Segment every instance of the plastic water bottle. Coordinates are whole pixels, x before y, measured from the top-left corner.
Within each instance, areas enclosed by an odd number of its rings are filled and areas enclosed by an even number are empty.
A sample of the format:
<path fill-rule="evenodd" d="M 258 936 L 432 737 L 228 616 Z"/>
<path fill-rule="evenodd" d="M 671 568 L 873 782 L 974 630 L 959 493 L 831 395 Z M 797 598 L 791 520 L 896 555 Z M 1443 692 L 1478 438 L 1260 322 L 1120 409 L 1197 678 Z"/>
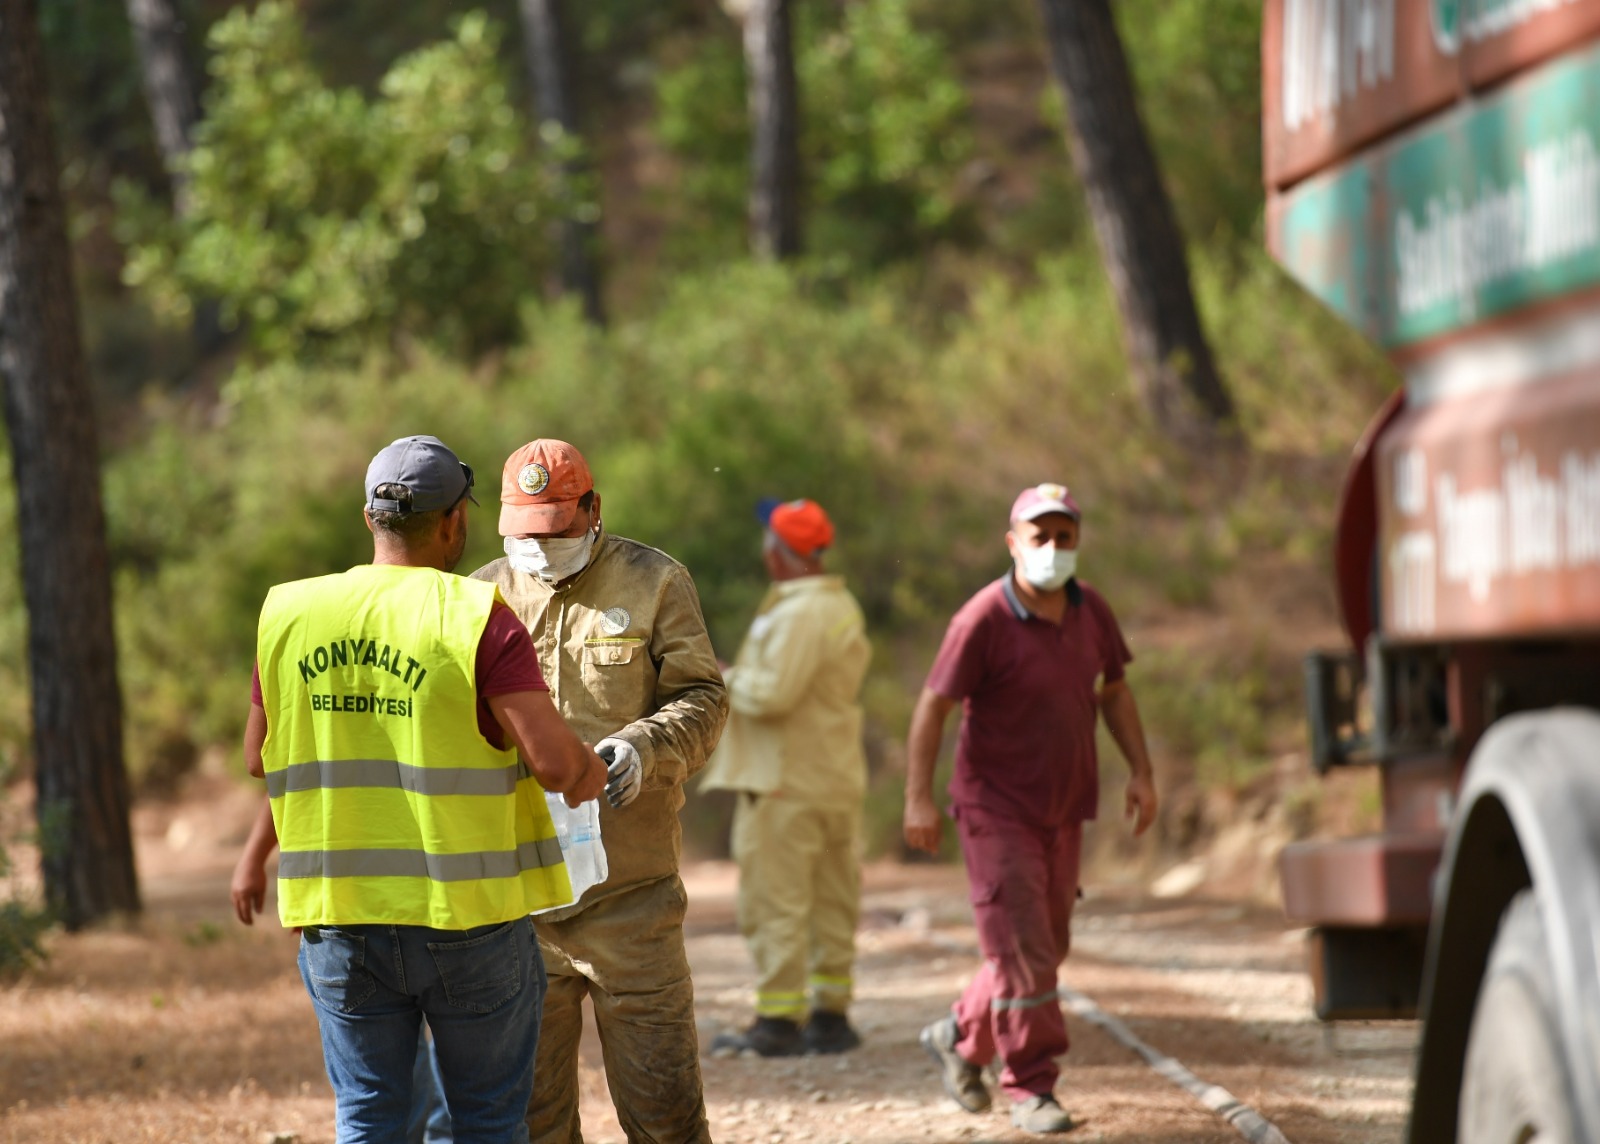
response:
<path fill-rule="evenodd" d="M 568 807 L 563 796 L 545 791 L 547 805 L 566 866 L 575 902 L 590 887 L 604 881 L 608 875 L 608 865 L 601 835 L 598 799 L 592 799 L 574 808 Z M 560 903 L 546 909 L 561 908 L 570 903 Z"/>

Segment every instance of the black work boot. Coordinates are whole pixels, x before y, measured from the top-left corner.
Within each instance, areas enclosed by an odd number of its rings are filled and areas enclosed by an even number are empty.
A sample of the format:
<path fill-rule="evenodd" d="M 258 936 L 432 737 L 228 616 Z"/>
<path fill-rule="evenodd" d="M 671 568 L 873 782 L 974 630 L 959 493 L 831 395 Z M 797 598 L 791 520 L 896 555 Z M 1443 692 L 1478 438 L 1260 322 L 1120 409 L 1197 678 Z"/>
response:
<path fill-rule="evenodd" d="M 849 1023 L 846 1014 L 816 1009 L 803 1029 L 802 1038 L 805 1053 L 813 1055 L 837 1054 L 847 1052 L 860 1046 L 861 1038 Z"/>
<path fill-rule="evenodd" d="M 791 1019 L 759 1016 L 744 1032 L 729 1032 L 720 1034 L 712 1041 L 711 1052 L 718 1056 L 740 1055 L 749 1050 L 762 1057 L 779 1057 L 799 1055 L 804 1051 L 801 1029 L 798 1023 Z"/>

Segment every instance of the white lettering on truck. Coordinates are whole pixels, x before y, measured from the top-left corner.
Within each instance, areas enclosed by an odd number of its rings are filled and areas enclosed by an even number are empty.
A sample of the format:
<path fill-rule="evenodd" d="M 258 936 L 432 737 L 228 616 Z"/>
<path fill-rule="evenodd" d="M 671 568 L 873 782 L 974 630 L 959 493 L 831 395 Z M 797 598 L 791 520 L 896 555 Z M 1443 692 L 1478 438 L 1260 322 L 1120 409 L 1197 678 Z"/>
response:
<path fill-rule="evenodd" d="M 1435 626 L 1437 588 L 1464 588 L 1475 603 L 1487 601 L 1496 584 L 1508 578 L 1544 572 L 1559 573 L 1600 564 L 1600 451 L 1567 450 L 1549 470 L 1541 466 L 1538 455 L 1522 447 L 1514 433 L 1506 433 L 1500 442 L 1503 460 L 1496 483 L 1465 489 L 1454 472 L 1440 472 L 1433 482 L 1433 523 L 1417 519 L 1426 506 L 1414 487 L 1427 462 L 1418 449 L 1397 454 L 1392 502 L 1408 525 L 1391 543 L 1386 558 L 1390 606 L 1385 625 L 1398 634 L 1428 634 Z"/>

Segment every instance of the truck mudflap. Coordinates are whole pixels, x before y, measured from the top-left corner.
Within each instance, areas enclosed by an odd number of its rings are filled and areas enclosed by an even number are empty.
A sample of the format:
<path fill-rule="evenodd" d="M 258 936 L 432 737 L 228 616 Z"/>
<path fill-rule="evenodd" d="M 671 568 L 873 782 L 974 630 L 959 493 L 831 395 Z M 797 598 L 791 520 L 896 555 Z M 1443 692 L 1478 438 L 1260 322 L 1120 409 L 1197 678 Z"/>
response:
<path fill-rule="evenodd" d="M 1423 983 L 1423 1024 L 1408 1140 L 1413 1144 L 1456 1140 L 1465 1051 L 1483 976 L 1503 913 L 1519 891 L 1532 886 L 1548 940 L 1548 972 L 1557 1004 L 1555 1033 L 1568 1074 L 1564 1079 L 1578 1140 L 1600 1140 L 1600 713 L 1575 707 L 1510 716 L 1489 729 L 1473 754 L 1441 865 Z"/>

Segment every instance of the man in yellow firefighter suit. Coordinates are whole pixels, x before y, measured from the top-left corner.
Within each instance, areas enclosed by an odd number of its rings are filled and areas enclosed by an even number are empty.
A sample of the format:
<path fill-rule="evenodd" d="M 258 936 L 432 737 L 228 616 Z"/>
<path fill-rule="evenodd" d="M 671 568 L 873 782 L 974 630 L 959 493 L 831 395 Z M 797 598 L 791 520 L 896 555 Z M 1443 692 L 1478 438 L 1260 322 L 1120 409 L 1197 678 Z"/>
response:
<path fill-rule="evenodd" d="M 580 1142 L 578 1054 L 584 996 L 593 1004 L 611 1097 L 628 1140 L 687 1144 L 710 1140 L 702 1092 L 692 988 L 682 929 L 687 897 L 678 873 L 683 782 L 701 769 L 722 732 L 728 699 L 692 580 L 684 566 L 658 550 L 603 530 L 600 497 L 582 453 L 564 440 L 538 439 L 516 451 L 503 466 L 500 527 L 507 555 L 472 574 L 496 584 L 532 635 L 557 707 L 569 725 L 610 764 L 600 821 L 609 874 L 568 907 L 540 915 L 538 933 L 549 978 L 536 1067 L 538 1087 L 527 1117 L 534 1144 Z"/>
<path fill-rule="evenodd" d="M 493 587 L 450 574 L 464 550 L 472 474 L 437 437 L 397 439 L 374 458 L 367 472 L 365 519 L 374 537 L 374 561 L 343 572 L 273 587 L 260 614 L 254 690 L 243 745 L 249 772 L 266 780 L 275 835 L 281 842 L 278 907 L 283 925 L 302 929 L 299 966 L 317 1015 L 341 1144 L 402 1139 L 408 1114 L 420 1023 L 429 1022 L 457 1144 L 515 1144 L 527 1138 L 522 1114 L 531 1093 L 544 976 L 529 914 L 571 899 L 569 881 L 541 787 L 566 793 L 570 806 L 600 795 L 606 775 L 600 759 L 562 723 L 545 691 L 531 644 Z"/>
<path fill-rule="evenodd" d="M 860 894 L 859 847 L 866 774 L 859 695 L 871 652 L 860 607 L 840 577 L 826 574 L 822 563 L 835 531 L 825 511 L 811 500 L 763 502 L 757 512 L 765 527 L 762 556 L 772 583 L 731 668 L 724 672 L 732 708 L 727 732 L 709 766 L 702 788 L 737 791 L 732 850 L 740 869 L 738 919 L 756 966 L 756 1020 L 743 1032 L 721 1034 L 713 1043 L 714 1054 L 751 1051 L 763 1056 L 845 1052 L 861 1043 L 848 1019 Z"/>

